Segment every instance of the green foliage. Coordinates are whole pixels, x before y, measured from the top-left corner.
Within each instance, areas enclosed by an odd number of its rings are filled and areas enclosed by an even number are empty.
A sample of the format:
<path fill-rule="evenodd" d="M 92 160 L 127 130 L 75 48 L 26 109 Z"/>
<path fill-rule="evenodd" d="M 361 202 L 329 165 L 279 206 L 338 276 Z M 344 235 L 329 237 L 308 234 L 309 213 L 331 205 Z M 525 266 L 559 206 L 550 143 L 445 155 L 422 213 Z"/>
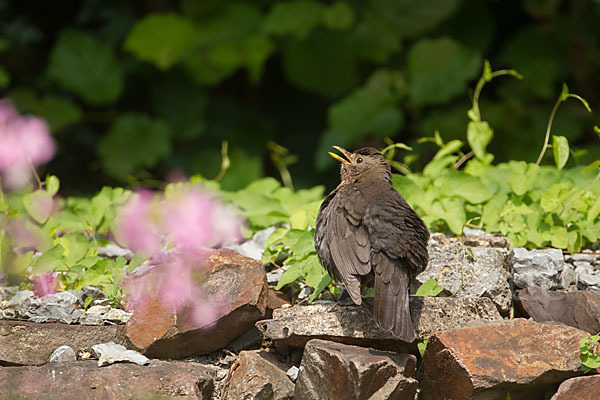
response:
<path fill-rule="evenodd" d="M 580 339 L 580 360 L 582 364 L 582 370 L 587 373 L 595 369 L 600 367 L 600 335 L 594 335 Z"/>
<path fill-rule="evenodd" d="M 430 296 L 434 297 L 443 291 L 443 288 L 438 284 L 437 280 L 433 279 L 429 279 L 421 285 L 418 289 L 415 294 L 417 296 Z"/>

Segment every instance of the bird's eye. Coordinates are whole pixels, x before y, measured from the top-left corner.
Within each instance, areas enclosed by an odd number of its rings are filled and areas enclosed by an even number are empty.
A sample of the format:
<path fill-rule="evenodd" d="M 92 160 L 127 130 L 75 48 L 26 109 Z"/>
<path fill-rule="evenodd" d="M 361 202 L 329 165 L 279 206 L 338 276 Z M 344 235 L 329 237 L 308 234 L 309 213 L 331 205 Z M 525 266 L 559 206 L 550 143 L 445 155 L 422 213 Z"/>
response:
<path fill-rule="evenodd" d="M 363 158 L 361 157 L 360 157 L 356 159 L 356 163 L 359 164 L 363 162 Z"/>

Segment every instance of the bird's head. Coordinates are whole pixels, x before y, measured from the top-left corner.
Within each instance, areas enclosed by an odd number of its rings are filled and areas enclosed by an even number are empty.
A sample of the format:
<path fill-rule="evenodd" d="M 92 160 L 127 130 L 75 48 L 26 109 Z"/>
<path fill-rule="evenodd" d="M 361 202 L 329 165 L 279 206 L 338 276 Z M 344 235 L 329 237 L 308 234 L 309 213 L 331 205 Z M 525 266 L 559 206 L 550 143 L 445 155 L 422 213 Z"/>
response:
<path fill-rule="evenodd" d="M 359 175 L 373 171 L 383 171 L 385 176 L 389 176 L 391 179 L 391 172 L 390 167 L 384 156 L 376 148 L 367 147 L 356 150 L 352 153 L 338 146 L 331 146 L 342 154 L 342 156 L 331 152 L 328 153 L 334 158 L 339 161 L 341 166 L 340 170 L 342 182 L 350 181 Z"/>

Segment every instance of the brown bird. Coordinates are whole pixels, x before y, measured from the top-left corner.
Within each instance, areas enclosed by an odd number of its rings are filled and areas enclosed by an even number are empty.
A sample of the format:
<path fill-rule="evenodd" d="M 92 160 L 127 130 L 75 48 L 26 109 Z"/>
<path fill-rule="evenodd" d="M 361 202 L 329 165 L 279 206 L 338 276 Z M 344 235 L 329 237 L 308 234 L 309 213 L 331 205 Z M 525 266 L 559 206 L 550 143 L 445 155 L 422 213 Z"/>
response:
<path fill-rule="evenodd" d="M 342 153 L 343 157 L 333 153 L 328 153 L 341 163 L 341 183 L 327 197 L 321 205 L 316 224 L 315 247 L 320 261 L 333 279 L 343 284 L 354 303 L 358 305 L 362 304 L 361 285 L 374 281 L 374 307 L 373 312 L 375 320 L 382 329 L 407 342 L 412 342 L 415 338 L 409 305 L 409 288 L 412 277 L 425 269 L 428 259 L 427 245 L 429 233 L 421 218 L 393 187 L 390 165 L 379 151 L 369 147 L 359 149 L 352 153 L 338 146 L 332 146 Z"/>

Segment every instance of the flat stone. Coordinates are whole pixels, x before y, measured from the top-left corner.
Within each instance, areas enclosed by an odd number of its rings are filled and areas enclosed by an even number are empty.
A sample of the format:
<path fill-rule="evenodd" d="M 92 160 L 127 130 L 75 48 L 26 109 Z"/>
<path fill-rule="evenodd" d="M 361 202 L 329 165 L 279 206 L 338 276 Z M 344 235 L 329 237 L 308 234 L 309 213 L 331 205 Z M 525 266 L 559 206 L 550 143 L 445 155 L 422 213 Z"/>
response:
<path fill-rule="evenodd" d="M 127 323 L 133 314 L 124 310 L 120 309 L 111 308 L 108 312 L 103 315 L 104 320 L 112 323 L 123 324 Z"/>
<path fill-rule="evenodd" d="M 133 350 L 128 350 L 123 346 L 110 341 L 109 343 L 103 343 L 92 346 L 92 352 L 98 359 L 98 365 L 99 367 L 112 364 L 116 362 L 131 362 L 140 365 L 147 365 L 150 361 L 148 358 Z"/>
<path fill-rule="evenodd" d="M 522 307 L 528 316 L 539 322 L 554 321 L 586 331 L 592 334 L 597 334 L 600 330 L 600 294 L 592 291 L 581 291 L 569 292 L 551 291 L 537 287 L 530 287 L 516 292 Z"/>
<path fill-rule="evenodd" d="M 542 249 L 528 250 L 524 248 L 514 248 L 509 255 L 509 262 L 513 276 L 515 286 L 519 288 L 524 288 L 534 286 L 550 289 L 555 289 L 559 287 L 559 278 L 564 266 L 564 258 L 561 249 Z"/>
<path fill-rule="evenodd" d="M 341 306 L 335 303 L 328 304 L 316 304 L 277 309 L 273 311 L 273 319 L 260 321 L 256 324 L 266 337 L 293 346 L 302 347 L 309 339 L 320 338 L 350 344 L 380 348 L 403 352 L 416 352 L 416 347 L 396 339 L 390 334 L 383 331 L 377 326 L 367 305 L 359 306 Z M 410 305 L 413 322 L 419 338 L 428 337 L 436 331 L 476 325 L 492 321 L 503 320 L 491 300 L 487 298 L 462 298 L 422 297 L 410 296 Z"/>
<path fill-rule="evenodd" d="M 589 376 L 577 377 L 566 380 L 559 386 L 558 390 L 550 400 L 597 400 L 600 393 L 600 375 Z"/>
<path fill-rule="evenodd" d="M 480 244 L 488 245 L 489 241 L 476 241 L 480 237 L 458 238 L 448 237 L 441 234 L 432 234 L 428 245 L 429 257 L 429 262 L 425 270 L 417 276 L 413 283 L 413 292 L 419 286 L 431 278 L 437 280 L 439 285 L 445 289 L 447 293 L 451 293 L 458 297 L 488 297 L 493 301 L 501 314 L 508 315 L 512 302 L 512 296 L 508 281 L 510 274 L 506 267 L 507 263 L 508 250 L 504 246 L 504 240 L 498 247 L 478 246 Z"/>
<path fill-rule="evenodd" d="M 600 290 L 600 270 L 596 270 L 591 263 L 582 261 L 576 261 L 574 262 L 576 277 L 577 275 L 577 288 L 585 290 L 588 289 L 596 290 Z"/>
<path fill-rule="evenodd" d="M 414 399 L 418 384 L 414 376 L 416 364 L 416 358 L 412 355 L 389 352 L 314 339 L 308 342 L 305 348 L 295 389 L 295 400 L 313 399 L 327 399 L 332 400 L 341 399 Z"/>
<path fill-rule="evenodd" d="M 79 319 L 79 323 L 82 325 L 93 326 L 97 326 L 104 325 L 104 320 L 102 315 L 100 314 L 90 314 L 84 313 Z"/>
<path fill-rule="evenodd" d="M 264 317 L 266 312 L 267 292 L 267 285 L 264 265 L 260 262 L 241 255 L 229 249 L 221 249 L 212 253 L 204 270 L 206 272 L 200 284 L 206 294 L 217 303 L 216 319 L 214 323 L 197 323 L 191 314 L 185 311 L 178 313 L 164 308 L 158 299 L 152 299 L 144 311 L 134 313 L 126 325 L 126 334 L 131 346 L 150 357 L 175 359 L 188 356 L 206 354 L 226 346 L 254 326 L 255 322 Z"/>
<path fill-rule="evenodd" d="M 101 315 L 105 314 L 112 309 L 110 308 L 112 307 L 105 305 L 95 305 L 86 310 L 85 314 L 97 314 Z"/>
<path fill-rule="evenodd" d="M 17 286 L 10 286 L 8 287 L 4 286 L 0 286 L 0 304 L 2 304 L 2 302 L 7 301 L 14 297 L 17 292 L 19 291 L 19 287 Z"/>
<path fill-rule="evenodd" d="M 94 360 L 88 360 L 39 366 L 0 368 L 0 392 L 3 398 L 15 399 L 19 398 L 52 400 L 109 399 L 155 400 L 188 398 L 211 400 L 214 388 L 214 376 L 211 370 L 197 363 L 153 361 L 148 366 L 140 366 L 133 364 L 114 364 L 100 369 Z"/>
<path fill-rule="evenodd" d="M 223 397 L 224 400 L 253 399 L 267 399 L 282 400 L 293 399 L 294 391 L 294 383 L 286 376 L 287 366 L 274 354 L 264 350 L 258 350 L 256 351 L 242 351 L 239 355 L 239 366 L 234 372 Z"/>
<path fill-rule="evenodd" d="M 91 326 L 69 325 L 56 323 L 52 324 L 38 324 L 27 321 L 16 321 L 0 320 L 0 365 L 41 365 L 47 363 L 54 350 L 63 345 L 68 345 L 77 353 L 90 349 L 95 344 L 113 341 L 122 344 L 125 340 L 122 332 L 123 328 L 115 325 L 109 326 Z"/>
<path fill-rule="evenodd" d="M 6 309 L 11 309 L 15 311 L 17 317 L 25 317 L 25 315 L 29 309 L 31 303 L 34 299 L 34 292 L 27 290 L 19 291 L 9 300 L 2 307 Z"/>
<path fill-rule="evenodd" d="M 505 399 L 508 392 L 512 399 L 536 399 L 548 389 L 565 380 L 582 374 L 579 356 L 579 340 L 589 334 L 576 328 L 540 323 L 519 318 L 475 327 L 437 332 L 430 340 L 427 346 L 424 359 L 424 374 L 421 383 L 421 400 L 440 399 Z"/>
<path fill-rule="evenodd" d="M 67 362 L 76 361 L 76 355 L 73 349 L 68 346 L 64 345 L 57 348 L 52 354 L 50 358 L 50 363 L 54 363 Z"/>

